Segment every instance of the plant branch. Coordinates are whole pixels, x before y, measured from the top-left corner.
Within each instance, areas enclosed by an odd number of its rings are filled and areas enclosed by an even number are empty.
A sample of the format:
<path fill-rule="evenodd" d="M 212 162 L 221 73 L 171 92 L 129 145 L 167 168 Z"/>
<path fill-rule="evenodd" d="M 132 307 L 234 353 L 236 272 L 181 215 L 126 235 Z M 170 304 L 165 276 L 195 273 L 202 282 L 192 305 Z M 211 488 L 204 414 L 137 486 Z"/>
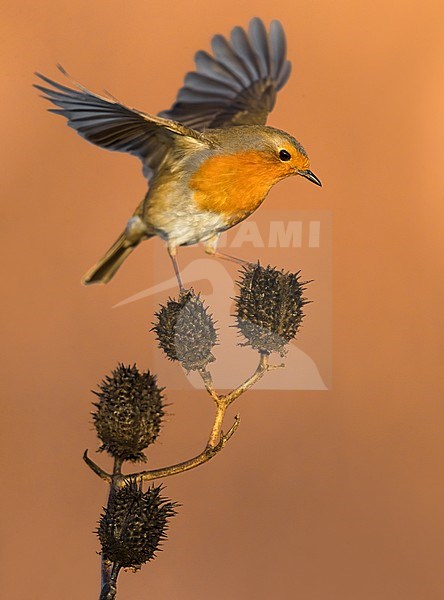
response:
<path fill-rule="evenodd" d="M 253 375 L 246 380 L 239 386 L 234 390 L 225 396 L 225 400 L 228 405 L 235 401 L 239 396 L 245 392 L 250 388 L 258 381 L 262 378 L 265 373 L 273 367 L 268 363 L 268 353 L 260 353 L 259 363 Z"/>
<path fill-rule="evenodd" d="M 112 474 L 107 473 L 88 457 L 87 451 L 85 451 L 83 458 L 92 471 L 111 485 L 111 489 L 121 487 L 130 480 L 140 483 L 166 477 L 187 471 L 207 462 L 223 449 L 240 424 L 240 415 L 235 415 L 235 420 L 228 432 L 224 434 L 222 428 L 227 409 L 238 397 L 244 393 L 260 380 L 267 371 L 282 365 L 275 366 L 268 364 L 268 353 L 260 353 L 259 363 L 254 373 L 239 386 L 226 395 L 218 395 L 215 390 L 210 372 L 205 368 L 198 370 L 208 393 L 216 403 L 216 412 L 210 434 L 205 449 L 193 458 L 162 468 L 149 470 L 127 475 L 123 475 L 121 471 L 122 460 L 115 459 L 114 466 Z"/>
<path fill-rule="evenodd" d="M 109 483 L 113 482 L 112 481 L 112 475 L 111 475 L 107 473 L 93 461 L 89 458 L 88 454 L 88 450 L 85 450 L 84 454 L 83 455 L 83 459 L 90 469 L 97 475 Z"/>
<path fill-rule="evenodd" d="M 207 391 L 217 404 L 220 398 L 215 390 L 212 379 L 211 373 L 204 366 L 204 368 L 197 370 L 204 384 Z"/>
<path fill-rule="evenodd" d="M 222 428 L 227 409 L 236 399 L 254 385 L 266 372 L 274 367 L 268 363 L 268 354 L 261 351 L 258 365 L 254 373 L 239 386 L 226 395 L 219 395 L 215 390 L 211 374 L 205 367 L 198 371 L 204 383 L 206 390 L 217 406 L 211 431 L 205 448 L 201 453 L 190 459 L 167 467 L 139 472 L 134 474 L 124 475 L 121 470 L 123 461 L 121 458 L 115 457 L 112 474 L 108 473 L 88 457 L 88 450 L 84 452 L 83 459 L 90 469 L 99 477 L 109 483 L 108 508 L 113 494 L 129 481 L 134 481 L 139 484 L 185 472 L 209 461 L 225 446 L 235 432 L 240 422 L 240 417 L 236 414 L 233 424 L 225 435 Z M 101 591 L 99 600 L 115 600 L 117 592 L 117 579 L 121 568 L 119 564 L 111 561 L 102 554 L 101 563 Z"/>
<path fill-rule="evenodd" d="M 102 552 L 101 561 L 101 591 L 99 600 L 114 600 L 117 592 L 117 579 L 121 568 L 118 563 L 114 563 L 107 558 L 106 558 Z M 111 498 L 118 488 L 122 477 L 121 470 L 122 462 L 123 462 L 122 458 L 114 457 L 113 474 L 110 478 L 110 485 L 107 506 L 109 507 Z M 91 467 L 94 472 L 98 472 L 96 469 L 102 470 L 89 459 L 88 460 L 95 466 Z M 86 453 L 85 451 L 84 460 Z"/>
<path fill-rule="evenodd" d="M 102 587 L 100 596 L 98 600 L 114 600 L 116 596 L 117 592 L 117 579 L 121 568 L 118 563 L 114 563 L 107 572 L 108 575 L 104 581 L 102 576 Z"/>
<path fill-rule="evenodd" d="M 216 435 L 219 439 L 218 443 L 212 446 L 208 443 L 205 449 L 198 455 L 188 460 L 163 468 L 151 470 L 129 475 L 122 478 L 127 480 L 130 479 L 134 480 L 138 483 L 148 481 L 173 475 L 184 472 L 203 464 L 215 456 L 219 451 L 223 449 L 236 430 L 240 422 L 239 414 L 235 416 L 235 420 L 232 426 L 225 435 L 221 428 L 222 423 L 219 408 L 213 424 L 212 434 Z"/>

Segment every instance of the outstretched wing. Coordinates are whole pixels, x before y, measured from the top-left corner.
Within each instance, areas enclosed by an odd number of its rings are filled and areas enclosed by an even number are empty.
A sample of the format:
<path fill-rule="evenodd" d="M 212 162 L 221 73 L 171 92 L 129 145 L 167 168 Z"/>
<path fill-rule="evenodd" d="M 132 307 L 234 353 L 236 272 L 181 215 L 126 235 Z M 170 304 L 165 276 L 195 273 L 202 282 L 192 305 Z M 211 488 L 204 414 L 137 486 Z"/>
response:
<path fill-rule="evenodd" d="M 232 30 L 229 41 L 221 35 L 214 36 L 212 42 L 213 56 L 203 50 L 195 54 L 196 71 L 186 74 L 184 85 L 179 91 L 175 104 L 168 110 L 158 113 L 163 117 L 178 121 L 197 130 L 248 124 L 265 124 L 268 114 L 274 106 L 277 93 L 284 85 L 288 79 L 291 71 L 291 64 L 286 58 L 286 43 L 285 34 L 280 22 L 276 20 L 271 22 L 269 34 L 260 18 L 255 18 L 250 21 L 248 32 L 238 26 Z"/>
<path fill-rule="evenodd" d="M 57 83 L 39 73 L 35 74 L 50 87 L 35 84 L 35 87 L 44 93 L 44 98 L 52 102 L 57 108 L 49 109 L 50 111 L 64 116 L 68 121 L 68 125 L 74 129 L 88 141 L 107 149 L 133 154 L 142 160 L 144 167 L 144 173 L 149 179 L 155 170 L 163 163 L 178 136 L 186 138 L 190 144 L 209 145 L 202 134 L 176 122 L 157 116 L 149 115 L 121 104 L 116 99 L 99 96 L 75 82 L 71 82 L 78 89 L 73 89 Z M 63 68 L 59 67 L 63 74 L 67 75 Z"/>

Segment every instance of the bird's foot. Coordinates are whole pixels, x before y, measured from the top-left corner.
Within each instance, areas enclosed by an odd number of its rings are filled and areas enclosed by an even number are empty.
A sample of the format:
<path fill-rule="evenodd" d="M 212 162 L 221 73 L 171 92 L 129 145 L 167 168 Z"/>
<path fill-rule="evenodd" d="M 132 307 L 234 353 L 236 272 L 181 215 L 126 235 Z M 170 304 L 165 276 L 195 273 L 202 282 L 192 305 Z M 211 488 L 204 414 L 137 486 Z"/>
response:
<path fill-rule="evenodd" d="M 217 258 L 218 258 L 239 264 L 239 265 L 244 266 L 246 266 L 250 264 L 252 264 L 248 261 L 231 255 L 218 251 L 215 252 L 211 254 Z"/>

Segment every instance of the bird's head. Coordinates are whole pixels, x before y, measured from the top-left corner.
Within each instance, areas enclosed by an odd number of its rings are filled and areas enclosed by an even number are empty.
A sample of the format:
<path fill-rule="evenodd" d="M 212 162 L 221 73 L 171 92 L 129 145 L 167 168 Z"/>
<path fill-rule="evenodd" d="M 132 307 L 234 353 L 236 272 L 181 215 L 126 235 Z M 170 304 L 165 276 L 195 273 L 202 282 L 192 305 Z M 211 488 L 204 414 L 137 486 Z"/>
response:
<path fill-rule="evenodd" d="M 262 182 L 265 187 L 270 186 L 282 179 L 294 175 L 299 175 L 320 186 L 321 182 L 310 169 L 310 161 L 304 148 L 296 139 L 287 133 L 278 129 L 266 126 L 235 126 L 222 130 L 215 130 L 213 134 L 221 145 L 220 154 L 228 151 L 231 156 L 236 157 L 235 163 L 246 179 L 254 178 L 258 184 Z"/>
<path fill-rule="evenodd" d="M 307 153 L 301 144 L 294 138 L 284 131 L 269 127 L 264 127 L 260 136 L 263 151 L 267 153 L 267 162 L 270 168 L 276 175 L 279 179 L 294 175 L 299 175 L 320 186 L 322 186 L 321 182 L 318 178 L 310 169 L 310 162 Z"/>

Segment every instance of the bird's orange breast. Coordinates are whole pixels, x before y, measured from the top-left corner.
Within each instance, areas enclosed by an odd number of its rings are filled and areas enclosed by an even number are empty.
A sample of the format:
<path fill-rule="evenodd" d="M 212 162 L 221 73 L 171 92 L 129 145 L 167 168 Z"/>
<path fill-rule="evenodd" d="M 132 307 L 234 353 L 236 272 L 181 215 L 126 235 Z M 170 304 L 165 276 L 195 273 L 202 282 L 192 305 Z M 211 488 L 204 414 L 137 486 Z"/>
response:
<path fill-rule="evenodd" d="M 215 212 L 226 216 L 228 223 L 235 223 L 252 213 L 261 203 L 273 184 L 289 174 L 283 165 L 278 164 L 275 159 L 266 152 L 253 150 L 225 155 L 216 155 L 206 159 L 190 179 L 189 185 L 194 192 L 194 200 L 199 210 Z"/>

